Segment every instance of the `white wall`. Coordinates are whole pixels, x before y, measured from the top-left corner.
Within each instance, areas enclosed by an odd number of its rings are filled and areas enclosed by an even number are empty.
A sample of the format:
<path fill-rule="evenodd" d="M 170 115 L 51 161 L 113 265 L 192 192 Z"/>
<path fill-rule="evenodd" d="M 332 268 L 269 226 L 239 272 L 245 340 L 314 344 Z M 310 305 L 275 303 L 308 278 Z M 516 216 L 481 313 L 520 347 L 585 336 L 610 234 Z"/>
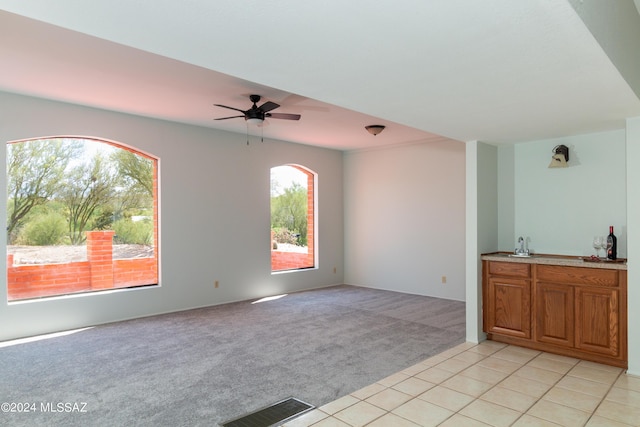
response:
<path fill-rule="evenodd" d="M 627 120 L 626 126 L 627 142 L 627 189 L 628 241 L 628 331 L 628 349 L 629 361 L 628 372 L 633 375 L 640 376 L 640 334 L 637 330 L 640 326 L 640 287 L 640 187 L 640 141 L 640 117 Z"/>
<path fill-rule="evenodd" d="M 344 157 L 345 277 L 346 283 L 457 300 L 465 300 L 465 267 L 464 263 L 465 245 L 465 148 L 463 143 L 443 139 L 388 148 L 347 152 Z M 441 276 L 446 276 L 447 284 L 442 284 Z"/>
<path fill-rule="evenodd" d="M 477 343 L 485 339 L 486 335 L 482 331 L 482 269 L 480 255 L 484 253 L 497 251 L 498 227 L 498 183 L 497 148 L 478 141 L 468 141 L 466 145 L 466 251 L 465 255 L 466 271 L 466 341 Z"/>
<path fill-rule="evenodd" d="M 515 145 L 502 145 L 497 151 L 497 165 L 496 170 L 497 174 L 500 178 L 497 183 L 498 199 L 498 211 L 497 215 L 500 226 L 498 230 L 498 248 L 509 251 L 513 250 L 514 242 L 516 241 L 515 232 L 515 179 L 514 175 L 515 171 Z"/>
<path fill-rule="evenodd" d="M 342 152 L 265 139 L 262 144 L 257 137 L 247 147 L 246 136 L 103 111 L 0 92 L 0 141 L 8 141 L 36 137 L 62 135 L 92 136 L 115 140 L 160 157 L 160 184 L 161 272 L 160 287 L 18 303 L 6 304 L 6 274 L 0 276 L 0 340 L 161 313 L 325 286 L 343 282 L 343 235 Z M 270 167 L 292 162 L 306 166 L 318 174 L 318 227 L 319 269 L 272 275 L 270 269 L 269 193 L 270 189 Z M 0 177 L 5 178 L 5 150 L 0 150 Z M 6 199 L 0 197 L 0 211 L 6 212 Z M 6 239 L 1 239 L 0 252 L 6 253 Z M 1 257 L 0 269 L 6 270 L 6 257 Z M 213 288 L 214 280 L 220 280 L 220 289 Z"/>
<path fill-rule="evenodd" d="M 595 254 L 592 244 L 593 236 L 608 234 L 610 225 L 614 226 L 615 233 L 618 238 L 618 257 L 626 257 L 627 251 L 626 183 L 625 130 L 606 132 L 518 144 L 513 147 L 513 176 L 505 165 L 501 165 L 500 172 L 507 172 L 499 177 L 500 182 L 513 180 L 513 192 L 500 192 L 500 212 L 513 208 L 515 223 L 503 222 L 500 227 L 514 227 L 501 231 L 505 235 L 512 233 L 513 241 L 501 241 L 500 250 L 514 251 L 516 238 L 521 235 L 528 239 L 530 248 L 535 252 L 581 256 Z M 561 143 L 569 147 L 569 167 L 549 169 L 553 147 Z M 500 157 L 501 162 L 510 162 L 508 154 Z M 501 153 L 512 148 L 500 148 Z"/>

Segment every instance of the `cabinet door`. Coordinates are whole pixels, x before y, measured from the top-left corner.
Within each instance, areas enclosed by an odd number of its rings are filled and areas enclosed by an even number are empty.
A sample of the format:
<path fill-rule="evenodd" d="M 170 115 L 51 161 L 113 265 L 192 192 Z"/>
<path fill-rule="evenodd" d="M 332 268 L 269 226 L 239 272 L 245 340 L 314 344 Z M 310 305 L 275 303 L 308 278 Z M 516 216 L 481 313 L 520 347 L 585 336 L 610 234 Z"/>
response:
<path fill-rule="evenodd" d="M 591 352 L 613 356 L 619 356 L 620 350 L 619 289 L 587 287 L 576 286 L 575 290 L 576 330 L 576 348 Z"/>
<path fill-rule="evenodd" d="M 537 283 L 535 286 L 535 335 L 537 341 L 568 347 L 574 347 L 574 290 L 573 286 L 557 284 L 543 283 Z"/>
<path fill-rule="evenodd" d="M 488 296 L 489 300 L 488 315 L 488 325 L 487 332 L 523 338 L 531 339 L 531 290 L 530 281 L 525 279 L 490 277 L 489 282 Z"/>

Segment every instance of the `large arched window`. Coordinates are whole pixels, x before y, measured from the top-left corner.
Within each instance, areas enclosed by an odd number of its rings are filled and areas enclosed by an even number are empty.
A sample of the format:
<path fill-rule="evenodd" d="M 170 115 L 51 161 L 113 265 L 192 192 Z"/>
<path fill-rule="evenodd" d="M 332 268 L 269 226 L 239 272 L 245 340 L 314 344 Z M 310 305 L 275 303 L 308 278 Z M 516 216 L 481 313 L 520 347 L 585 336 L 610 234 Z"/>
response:
<path fill-rule="evenodd" d="M 305 269 L 316 267 L 316 251 L 315 247 L 316 213 L 315 193 L 316 175 L 308 169 L 299 165 L 284 165 L 271 168 L 271 256 L 272 272 Z"/>
<path fill-rule="evenodd" d="M 9 301 L 37 298 L 121 288 L 158 285 L 158 160 L 149 155 L 113 142 L 91 138 L 71 137 L 52 137 L 11 142 L 7 144 L 7 281 Z"/>

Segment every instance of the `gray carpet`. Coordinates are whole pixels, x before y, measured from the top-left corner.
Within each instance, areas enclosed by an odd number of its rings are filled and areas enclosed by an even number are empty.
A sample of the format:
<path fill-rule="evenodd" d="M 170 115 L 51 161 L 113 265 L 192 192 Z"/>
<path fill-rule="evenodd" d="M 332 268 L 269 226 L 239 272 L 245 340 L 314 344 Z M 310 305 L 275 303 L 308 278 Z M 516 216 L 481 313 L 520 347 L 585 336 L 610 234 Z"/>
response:
<path fill-rule="evenodd" d="M 67 336 L 0 348 L 0 402 L 35 403 L 35 413 L 0 413 L 0 425 L 77 426 L 139 425 L 144 426 L 213 426 L 289 397 L 295 397 L 316 406 L 321 406 L 464 341 L 465 325 L 464 302 L 459 302 L 344 285 L 292 294 L 277 300 L 256 304 L 241 302 L 105 325 Z M 77 408 L 56 404 L 85 402 L 84 412 L 64 412 Z"/>

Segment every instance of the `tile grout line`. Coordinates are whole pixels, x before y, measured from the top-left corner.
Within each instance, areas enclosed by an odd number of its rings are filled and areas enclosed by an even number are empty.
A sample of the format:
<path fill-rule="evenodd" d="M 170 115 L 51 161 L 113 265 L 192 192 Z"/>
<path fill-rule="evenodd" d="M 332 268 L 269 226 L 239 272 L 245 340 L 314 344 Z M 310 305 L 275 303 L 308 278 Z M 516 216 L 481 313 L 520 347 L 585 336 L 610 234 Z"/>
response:
<path fill-rule="evenodd" d="M 550 386 L 547 391 L 538 398 L 525 412 L 521 412 L 519 417 L 513 422 L 515 423 L 525 415 L 539 419 L 542 419 L 528 413 L 528 411 L 539 402 L 543 400 L 545 396 L 561 382 L 564 378 L 568 377 L 570 372 L 579 365 L 582 360 L 578 359 L 577 362 L 572 365 L 570 369 L 563 373 L 561 377 Z M 617 374 L 615 379 L 609 386 L 607 390 L 600 399 L 598 403 L 593 410 L 589 412 L 549 400 L 547 401 L 564 407 L 577 410 L 589 415 L 584 425 L 588 424 L 589 420 L 593 417 L 600 406 L 606 399 L 607 396 L 617 381 L 624 371 L 624 369 Z M 540 352 L 507 377 L 492 387 L 493 389 L 508 378 L 512 377 L 517 371 L 526 366 L 543 355 L 548 353 L 542 351 L 538 351 Z M 550 372 L 554 372 L 559 374 L 561 373 L 547 369 L 533 366 L 532 367 Z M 576 378 L 597 383 L 604 384 L 597 381 L 593 381 L 587 378 L 575 377 Z M 588 396 L 593 396 L 588 394 L 577 391 L 573 391 Z M 555 424 L 555 422 L 544 419 L 541 420 L 548 421 Z M 586 368 L 589 369 L 599 369 L 596 367 L 592 368 Z M 527 380 L 538 382 L 538 381 L 531 379 Z M 504 407 L 510 409 L 509 407 L 503 406 Z M 479 396 L 476 400 L 481 398 Z M 564 389 L 564 387 L 558 387 Z M 565 389 L 567 390 L 571 391 L 573 390 Z M 497 405 L 501 406 L 503 405 L 497 404 Z"/>
<path fill-rule="evenodd" d="M 473 366 L 489 357 L 502 349 L 507 347 L 503 347 L 491 353 L 487 354 L 482 354 L 483 358 L 475 362 L 463 369 L 457 372 L 453 373 L 453 375 L 444 380 L 441 381 L 435 385 L 436 387 L 441 386 L 450 390 L 461 393 L 461 392 L 452 389 L 441 384 L 449 379 L 454 377 L 458 375 L 463 371 Z M 473 400 L 463 406 L 456 411 L 450 411 L 453 413 L 437 425 L 439 425 L 445 422 L 450 419 L 461 411 L 468 406 L 479 399 L 479 397 L 469 395 L 467 396 L 473 397 Z M 477 347 L 477 344 L 466 349 L 456 353 L 451 356 L 447 357 L 442 361 L 425 369 L 426 370 L 436 367 L 441 364 L 449 360 L 453 359 L 457 356 L 466 352 L 472 348 Z M 385 415 L 390 414 L 390 413 L 408 421 L 413 423 L 413 421 L 399 415 L 395 414 L 391 411 L 387 411 L 387 413 L 375 419 L 378 419 Z M 421 400 L 417 395 L 411 397 L 413 398 L 403 404 L 405 404 L 413 400 Z M 414 375 L 410 376 L 410 378 L 415 378 L 417 374 L 425 371 L 422 371 Z M 427 401 L 424 402 L 430 403 L 436 406 L 440 406 Z M 496 386 L 494 385 L 486 391 L 488 391 Z M 435 358 L 441 354 L 434 356 Z M 442 407 L 444 409 L 450 410 L 446 408 Z M 475 354 L 480 354 L 479 352 Z M 465 392 L 461 394 L 466 394 Z M 480 420 L 475 420 L 480 422 Z M 374 422 L 375 420 L 370 421 Z M 463 416 L 465 415 L 459 414 Z"/>
<path fill-rule="evenodd" d="M 506 361 L 520 364 L 520 367 L 509 374 L 505 378 L 494 384 L 487 390 L 477 397 L 469 395 L 474 398 L 474 399 L 459 409 L 446 419 L 442 421 L 444 422 L 459 413 L 464 409 L 476 401 L 481 400 L 481 396 L 500 385 L 503 382 L 509 378 L 514 377 L 516 372 L 530 364 L 534 360 L 546 353 L 541 351 L 525 363 L 517 362 L 504 358 L 496 356 L 501 350 L 513 347 L 508 345 L 499 349 L 498 349 L 492 353 L 485 355 L 483 359 L 479 360 L 466 368 L 456 373 L 452 376 L 461 375 L 463 371 L 475 365 L 492 356 Z M 566 377 L 569 372 L 579 364 L 579 361 L 575 362 L 569 370 L 562 374 L 560 378 L 550 385 L 548 389 L 544 394 L 537 398 L 535 402 L 527 408 L 527 410 L 523 412 L 494 402 L 486 401 L 487 402 L 492 403 L 496 405 L 519 413 L 520 415 L 514 420 L 512 424 L 516 422 L 525 415 L 527 415 L 528 410 L 543 399 L 562 379 Z M 558 372 L 543 368 L 532 366 L 530 367 L 560 374 L 560 372 Z M 445 360 L 449 360 L 469 350 L 467 349 L 448 358 Z M 441 381 L 439 385 L 453 391 L 457 391 L 444 386 Z M 604 401 L 606 394 L 600 400 L 598 406 Z M 595 409 L 589 415 L 589 419 L 594 415 Z M 540 382 L 532 379 L 524 378 L 531 381 Z M 607 392 L 608 393 L 613 386 L 612 384 Z M 529 414 L 529 416 L 539 419 L 539 418 Z M 484 369 L 492 369 L 490 368 L 486 368 L 482 366 L 480 367 Z M 568 407 L 559 403 L 558 405 Z M 481 420 L 474 419 L 474 420 L 482 422 Z M 620 372 L 616 378 L 619 378 Z M 540 383 L 546 386 L 548 384 Z M 584 411 L 586 415 L 589 413 Z M 459 415 L 465 416 L 463 413 Z M 433 366 L 437 367 L 439 364 Z M 485 381 L 477 380 L 483 382 Z M 549 402 L 556 403 L 551 401 Z"/>
<path fill-rule="evenodd" d="M 593 417 L 611 391 L 615 386 L 615 384 L 623 373 L 626 371 L 622 370 L 623 371 L 619 372 L 615 379 L 609 387 L 606 392 L 603 396 L 600 401 L 596 406 L 585 424 L 586 425 Z M 609 419 L 608 417 L 602 416 L 602 418 Z M 615 421 L 617 420 L 613 420 L 611 421 Z M 622 423 L 625 424 L 627 423 Z"/>
<path fill-rule="evenodd" d="M 534 404 L 533 404 L 514 421 L 514 423 L 521 419 L 523 416 L 527 414 L 529 410 L 539 402 L 556 386 L 562 381 L 562 379 L 566 377 L 569 372 L 579 364 L 579 360 L 578 362 L 574 363 L 570 369 L 566 372 L 556 381 L 547 389 L 548 390 L 537 399 Z M 536 359 L 546 352 L 540 351 L 538 355 L 527 362 L 525 366 L 529 364 L 532 360 Z M 528 414 L 530 415 L 528 416 L 545 421 L 552 422 L 553 424 L 557 424 L 555 422 L 540 418 L 536 416 Z M 545 370 L 547 369 L 541 368 L 537 368 Z M 555 372 L 554 370 L 549 372 Z M 534 381 L 536 380 L 531 380 Z M 551 402 L 554 403 L 556 402 Z M 565 405 L 560 405 L 563 406 Z"/>
<path fill-rule="evenodd" d="M 546 400 L 543 398 L 562 381 L 562 379 L 566 378 L 572 370 L 580 364 L 581 360 L 577 360 L 577 362 L 572 365 L 570 369 L 560 375 L 563 375 L 551 385 L 549 387 L 547 391 L 538 398 L 536 400 L 526 411 L 522 412 L 506 406 L 496 403 L 495 404 L 504 408 L 510 409 L 520 413 L 520 416 L 514 420 L 514 423 L 521 419 L 525 414 L 535 418 L 540 419 L 540 418 L 527 413 L 533 406 L 542 400 Z M 555 402 L 551 400 L 547 400 L 547 401 L 564 407 L 581 411 L 588 415 L 585 425 L 594 415 L 600 405 L 605 401 L 608 394 L 615 385 L 615 383 L 623 373 L 621 370 L 616 376 L 616 378 L 609 386 L 606 393 L 600 398 L 598 403 L 594 409 L 590 412 L 568 406 L 564 404 Z M 483 395 L 490 391 L 509 378 L 513 377 L 518 370 L 529 365 L 533 361 L 539 358 L 547 352 L 538 351 L 538 354 L 529 360 L 502 380 L 483 393 Z M 541 367 L 531 366 L 531 367 L 549 372 L 552 372 L 560 374 L 560 372 L 555 371 Z M 461 410 L 477 400 L 483 400 L 480 395 L 471 402 L 464 406 Z M 597 383 L 600 383 L 597 381 L 593 381 L 585 378 L 575 377 L 576 378 Z M 495 356 L 501 349 L 485 357 Z M 592 396 L 585 393 L 574 391 L 577 393 L 584 394 L 587 396 Z M 533 379 L 524 378 L 531 381 L 540 382 Z M 502 359 L 507 361 L 514 362 L 508 359 Z M 598 369 L 596 366 L 590 369 Z M 560 387 L 558 388 L 564 389 L 564 387 Z M 545 383 L 540 383 L 546 385 Z M 479 361 L 475 363 L 481 362 Z"/>
<path fill-rule="evenodd" d="M 424 370 L 412 375 L 407 375 L 408 378 L 415 378 L 417 374 L 418 374 L 434 367 L 446 361 L 451 359 L 456 356 L 467 351 L 468 349 L 473 348 L 477 346 L 477 344 L 472 346 L 468 348 L 459 352 L 457 352 L 453 355 L 451 356 L 447 356 L 441 361 L 434 365 L 429 366 Z M 389 414 L 392 414 L 406 420 L 410 422 L 414 422 L 397 414 L 393 414 L 392 411 L 387 410 L 383 408 L 379 408 L 384 410 L 385 412 L 386 413 L 365 424 L 368 425 L 377 420 Z M 446 350 L 441 353 L 435 355 L 428 358 L 421 362 L 417 363 L 418 364 L 422 363 L 427 360 L 434 358 L 439 357 L 444 353 L 446 353 L 457 347 L 457 346 L 450 349 Z M 361 402 L 365 401 L 367 399 L 363 399 L 355 398 L 359 401 L 342 409 L 336 412 L 337 413 L 348 408 L 353 406 L 358 403 Z M 387 389 L 394 387 L 392 386 L 394 385 L 389 386 L 385 386 L 379 382 L 389 377 L 385 377 L 373 384 L 378 384 L 382 385 Z M 418 399 L 418 397 L 416 396 L 412 396 L 411 395 L 411 399 L 407 400 L 409 401 L 402 403 L 405 404 L 413 400 Z M 335 415 L 335 413 L 333 414 L 329 414 L 329 417 L 333 418 L 339 421 L 343 421 L 333 415 Z M 395 374 L 401 373 L 415 365 L 412 365 L 401 371 L 391 375 L 397 375 Z M 489 356 L 488 355 L 484 355 L 485 357 L 481 360 L 485 360 L 483 359 Z M 353 397 L 356 398 L 352 394 L 348 394 Z M 465 345 L 465 343 L 463 343 L 459 345 Z M 440 383 L 439 382 L 436 386 L 440 385 Z M 455 412 L 452 416 L 456 413 L 458 412 Z M 455 376 L 456 374 L 452 375 Z M 446 418 L 449 419 L 450 417 Z"/>
<path fill-rule="evenodd" d="M 435 384 L 436 387 L 441 386 L 450 390 L 461 393 L 461 392 L 452 389 L 441 384 L 449 379 L 454 377 L 458 375 L 463 371 L 473 366 L 482 361 L 504 348 L 506 348 L 506 346 L 488 354 L 482 354 L 483 358 L 477 361 L 458 372 L 452 373 L 453 375 L 444 380 L 440 381 L 439 383 Z M 445 362 L 454 358 L 459 355 L 468 351 L 468 350 L 477 346 L 477 344 L 445 358 L 444 360 L 434 365 L 428 367 L 426 370 L 433 368 L 437 368 L 437 366 Z M 450 411 L 453 413 L 437 425 L 439 425 L 445 422 L 450 419 L 461 411 L 465 408 L 470 405 L 474 402 L 480 398 L 478 397 L 467 395 L 474 398 L 472 400 L 456 411 Z M 378 419 L 385 415 L 390 414 L 390 413 L 408 421 L 413 423 L 413 421 L 399 415 L 395 414 L 391 411 L 387 411 L 387 413 L 375 419 Z M 417 395 L 411 397 L 413 398 L 403 404 L 405 404 L 413 400 L 421 400 Z M 422 371 L 414 375 L 410 376 L 410 378 L 415 378 L 417 374 L 425 371 Z M 436 406 L 440 406 L 427 401 L 424 402 L 430 403 Z M 486 391 L 488 391 L 496 386 L 494 385 Z M 370 421 L 367 425 L 375 421 L 375 420 Z M 440 356 L 442 353 L 434 356 L 435 357 Z M 449 409 L 443 407 L 443 409 Z M 479 352 L 475 354 L 480 354 Z M 466 394 L 465 392 L 461 394 Z M 480 420 L 475 420 L 480 422 Z M 446 370 L 444 371 L 451 372 Z"/>
<path fill-rule="evenodd" d="M 506 380 L 513 377 L 519 377 L 514 374 L 524 367 L 528 366 L 531 362 L 539 358 L 546 353 L 542 351 L 538 351 L 536 355 L 524 363 L 519 362 L 495 356 L 498 352 L 505 349 L 514 347 L 507 344 L 490 353 L 485 354 L 480 352 L 471 351 L 471 353 L 482 355 L 482 359 L 475 361 L 470 365 L 456 372 L 443 369 L 453 375 L 435 384 L 433 388 L 440 386 L 456 392 L 464 394 L 473 398 L 471 401 L 455 411 L 427 401 L 426 402 L 450 411 L 453 413 L 442 421 L 439 425 L 447 421 L 457 414 L 467 416 L 459 413 L 464 409 L 476 401 L 481 400 L 519 413 L 520 414 L 511 424 L 515 423 L 528 413 L 529 410 L 538 403 L 565 378 L 569 376 L 568 374 L 580 364 L 580 360 L 573 364 L 570 369 L 563 373 L 560 378 L 550 385 L 530 378 L 523 377 L 523 379 L 536 382 L 549 387 L 541 396 L 536 398 L 535 402 L 528 407 L 524 412 L 496 403 L 481 399 L 482 396 L 502 383 Z M 492 356 L 510 362 L 519 364 L 520 366 L 498 382 L 494 384 L 492 384 L 490 388 L 483 392 L 478 396 L 469 395 L 442 385 L 446 381 L 459 375 L 471 379 L 488 384 L 484 381 L 462 375 L 465 370 L 477 365 L 481 362 Z M 317 407 L 318 411 L 327 416 L 317 422 L 321 422 L 327 418 L 331 418 L 343 423 L 345 423 L 334 415 L 349 408 L 361 402 L 367 403 L 386 412 L 366 423 L 366 426 L 389 414 L 391 414 L 413 423 L 413 421 L 386 409 L 366 401 L 369 398 L 385 390 L 392 389 L 394 385 L 398 384 L 404 380 L 387 386 L 379 382 L 389 377 L 386 377 L 373 384 L 380 384 L 384 389 L 362 399 L 351 394 L 345 396 L 350 396 L 357 400 L 355 403 L 348 405 L 332 414 L 328 414 Z M 423 363 L 428 360 L 434 358 L 439 358 L 444 353 L 448 355 L 444 359 L 433 365 L 428 366 L 423 370 L 410 375 L 406 374 L 407 379 L 414 378 L 421 373 L 432 368 L 436 368 L 441 364 L 473 349 L 478 347 L 481 344 L 475 344 L 460 351 L 452 352 L 457 346 L 436 355 L 430 357 L 390 376 L 405 372 L 406 370 Z M 585 424 L 589 422 L 595 414 L 615 385 L 624 371 L 623 369 L 617 373 L 615 380 L 609 385 L 607 390 L 601 398 L 591 413 L 549 400 L 548 402 L 568 408 L 579 410 L 589 415 Z M 562 374 L 559 372 L 541 367 L 534 366 L 530 366 L 531 368 L 540 369 L 544 371 Z M 403 405 L 413 400 L 417 399 L 422 401 L 418 396 L 409 395 L 411 398 L 399 406 Z M 594 381 L 587 378 L 575 377 L 575 378 L 602 384 L 598 381 Z M 568 391 L 572 391 L 594 397 L 596 397 L 586 393 L 582 393 L 578 391 L 567 389 Z M 480 366 L 480 368 L 485 369 L 494 370 L 491 368 Z M 597 369 L 597 367 L 588 367 L 587 365 L 586 369 Z M 539 419 L 541 419 L 533 415 L 529 414 L 529 416 Z M 483 421 L 470 417 L 476 421 L 483 422 Z M 464 360 L 456 359 L 456 361 L 466 362 Z M 463 347 L 465 343 L 458 345 Z M 422 381 L 426 381 L 419 378 L 416 378 Z M 312 425 L 318 424 L 314 422 Z M 558 387 L 564 389 L 564 387 Z M 399 390 L 395 390 L 401 393 Z M 529 395 L 526 396 L 535 397 Z"/>
<path fill-rule="evenodd" d="M 498 349 L 490 354 L 484 355 L 484 358 L 476 362 L 465 369 L 467 369 L 472 366 L 475 366 L 482 361 L 492 356 L 502 360 L 510 362 L 517 363 L 521 366 L 519 368 L 509 374 L 503 379 L 497 383 L 493 384 L 490 388 L 478 396 L 470 396 L 474 398 L 474 399 L 459 409 L 446 419 L 450 419 L 453 415 L 458 414 L 464 409 L 481 398 L 482 395 L 495 388 L 501 383 L 507 379 L 512 377 L 517 371 L 526 365 L 496 356 L 496 353 L 498 353 L 502 350 L 509 347 L 508 345 Z M 515 422 L 521 418 L 525 413 L 518 411 L 516 411 L 521 413 L 514 421 Z M 497 405 L 507 409 L 513 410 L 513 409 L 502 405 L 496 404 Z M 537 399 L 535 403 L 530 406 L 531 407 L 537 403 L 543 396 Z M 465 370 L 459 372 L 454 374 L 454 376 L 459 375 Z M 449 388 L 443 385 L 446 388 L 450 390 L 457 391 Z M 481 368 L 486 369 L 490 369 L 492 368 L 487 368 L 480 366 Z M 463 413 L 459 415 L 465 416 Z M 532 358 L 528 361 L 533 360 Z M 458 353 L 457 355 L 462 353 Z M 456 356 L 452 356 L 452 358 L 454 357 Z M 483 421 L 477 420 L 481 422 Z M 469 350 L 464 350 L 467 351 Z M 467 393 L 462 393 L 465 394 Z M 492 403 L 494 402 L 489 402 Z"/>
<path fill-rule="evenodd" d="M 497 357 L 499 359 L 515 363 L 519 363 L 520 367 L 506 376 L 506 377 L 494 384 L 488 389 L 480 395 L 476 397 L 471 395 L 474 399 L 462 407 L 457 411 L 450 417 L 447 418 L 447 420 L 454 416 L 453 415 L 458 414 L 464 409 L 476 401 L 481 400 L 481 396 L 492 390 L 507 379 L 512 377 L 517 371 L 526 365 L 519 362 L 514 362 L 510 360 Z M 506 348 L 510 348 L 511 346 L 507 345 L 503 347 L 498 349 L 492 353 L 483 356 L 486 356 L 469 367 L 476 365 L 482 361 L 492 356 L 496 357 L 495 354 Z M 518 421 L 527 412 L 516 411 L 515 409 L 492 402 L 488 402 L 507 409 L 515 411 L 521 414 L 514 420 L 512 424 Z M 534 406 L 542 397 L 537 398 L 536 402 L 531 405 L 527 410 Z M 542 353 L 540 352 L 536 356 L 528 361 L 527 364 L 532 360 L 538 357 Z M 484 422 L 474 418 L 470 418 L 480 422 Z M 492 368 L 486 368 L 482 366 L 480 367 L 487 370 Z M 464 414 L 460 414 L 461 416 L 465 416 Z M 444 386 L 445 388 L 449 387 Z M 457 375 L 461 373 L 455 374 Z"/>

